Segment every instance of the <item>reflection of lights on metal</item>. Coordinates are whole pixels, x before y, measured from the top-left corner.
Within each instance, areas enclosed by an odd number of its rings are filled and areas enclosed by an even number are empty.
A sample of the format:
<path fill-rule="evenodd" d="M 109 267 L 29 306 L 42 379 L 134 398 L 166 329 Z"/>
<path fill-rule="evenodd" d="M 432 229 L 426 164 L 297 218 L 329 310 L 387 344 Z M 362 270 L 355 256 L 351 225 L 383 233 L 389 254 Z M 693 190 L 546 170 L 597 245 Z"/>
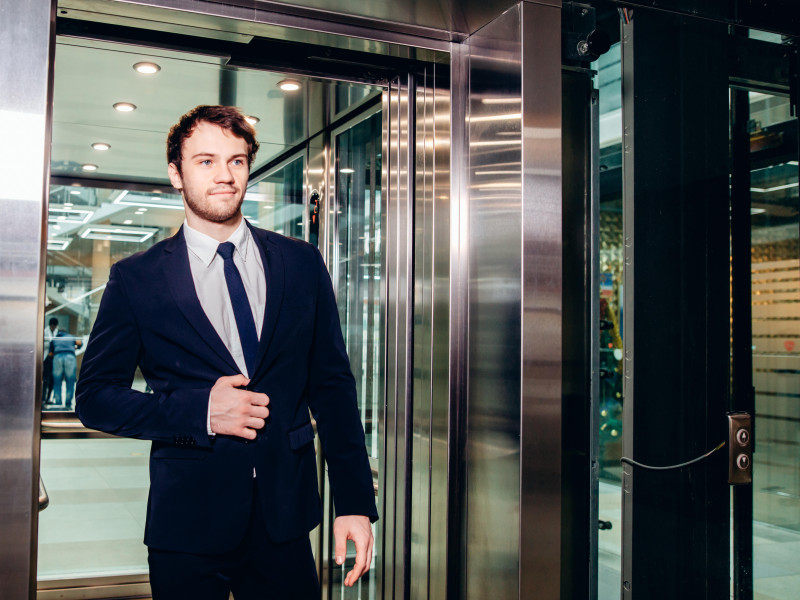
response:
<path fill-rule="evenodd" d="M 301 86 L 299 82 L 295 80 L 291 79 L 284 79 L 277 84 L 280 89 L 284 91 L 295 91 L 299 90 Z"/>
<path fill-rule="evenodd" d="M 471 147 L 503 146 L 520 145 L 522 144 L 522 140 L 498 140 L 494 141 L 484 141 L 470 142 Z"/>
<path fill-rule="evenodd" d="M 496 98 L 485 98 L 481 100 L 481 104 L 504 104 L 521 103 L 521 97 L 498 97 Z"/>
<path fill-rule="evenodd" d="M 156 73 L 162 69 L 158 64 L 150 62 L 139 62 L 133 65 L 134 70 L 142 74 L 152 74 Z"/>
<path fill-rule="evenodd" d="M 110 144 L 102 142 L 95 142 L 90 146 L 94 149 L 100 151 L 106 151 L 110 149 L 111 148 Z"/>
<path fill-rule="evenodd" d="M 130 112 L 135 111 L 137 107 L 133 104 L 128 102 L 118 102 L 113 105 L 114 109 L 120 112 Z"/>
<path fill-rule="evenodd" d="M 340 173 L 345 174 L 350 174 L 354 173 L 354 169 L 350 168 L 342 168 L 341 170 L 340 168 Z"/>
<path fill-rule="evenodd" d="M 324 173 L 324 169 L 322 168 L 316 168 L 312 169 L 308 169 L 307 173 L 310 175 L 320 175 Z"/>
<path fill-rule="evenodd" d="M 507 120 L 517 120 L 521 119 L 521 113 L 514 113 L 512 114 L 498 115 L 494 115 L 474 117 L 468 118 L 469 122 L 485 122 Z"/>
<path fill-rule="evenodd" d="M 248 116 L 245 116 L 245 120 L 252 126 L 254 126 L 261 121 L 258 117 L 250 115 L 246 115 Z"/>
<path fill-rule="evenodd" d="M 489 171 L 476 171 L 475 174 L 477 176 L 500 175 L 514 175 L 518 176 L 521 175 L 521 171 L 517 170 L 493 170 Z"/>

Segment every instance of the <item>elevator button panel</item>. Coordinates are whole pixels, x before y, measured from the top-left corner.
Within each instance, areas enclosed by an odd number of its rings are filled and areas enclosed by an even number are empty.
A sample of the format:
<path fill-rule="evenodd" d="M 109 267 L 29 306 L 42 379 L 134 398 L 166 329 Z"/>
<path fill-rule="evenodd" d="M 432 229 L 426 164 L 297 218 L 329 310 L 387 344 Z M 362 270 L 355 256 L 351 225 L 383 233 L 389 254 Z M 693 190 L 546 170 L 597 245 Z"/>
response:
<path fill-rule="evenodd" d="M 728 420 L 729 432 L 728 437 L 729 459 L 729 468 L 728 483 L 734 485 L 752 484 L 752 419 L 750 414 L 744 412 L 728 413 Z"/>

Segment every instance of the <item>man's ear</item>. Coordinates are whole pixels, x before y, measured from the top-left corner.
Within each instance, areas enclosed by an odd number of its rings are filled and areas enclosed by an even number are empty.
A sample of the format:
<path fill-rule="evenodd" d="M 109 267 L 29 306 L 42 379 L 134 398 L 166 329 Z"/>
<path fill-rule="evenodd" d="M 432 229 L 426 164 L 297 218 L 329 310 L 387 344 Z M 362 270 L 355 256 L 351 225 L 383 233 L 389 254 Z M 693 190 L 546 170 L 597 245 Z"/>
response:
<path fill-rule="evenodd" d="M 172 185 L 176 190 L 182 191 L 183 187 L 182 178 L 180 173 L 177 167 L 174 163 L 169 163 L 168 168 L 168 175 Z"/>

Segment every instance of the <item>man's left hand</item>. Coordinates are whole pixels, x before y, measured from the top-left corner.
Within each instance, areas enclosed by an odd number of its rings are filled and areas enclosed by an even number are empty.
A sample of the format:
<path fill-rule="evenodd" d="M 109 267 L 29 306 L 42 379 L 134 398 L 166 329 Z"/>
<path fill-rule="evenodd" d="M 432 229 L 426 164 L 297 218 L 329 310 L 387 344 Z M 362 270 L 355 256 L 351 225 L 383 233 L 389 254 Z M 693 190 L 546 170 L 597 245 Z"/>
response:
<path fill-rule="evenodd" d="M 355 543 L 356 555 L 355 565 L 352 570 L 347 573 L 343 584 L 349 587 L 353 586 L 360 577 L 369 570 L 372 561 L 372 557 L 374 541 L 370 521 L 367 516 L 355 515 L 338 516 L 334 521 L 333 530 L 335 541 L 335 560 L 337 565 L 341 565 L 345 562 L 347 540 L 351 540 Z"/>

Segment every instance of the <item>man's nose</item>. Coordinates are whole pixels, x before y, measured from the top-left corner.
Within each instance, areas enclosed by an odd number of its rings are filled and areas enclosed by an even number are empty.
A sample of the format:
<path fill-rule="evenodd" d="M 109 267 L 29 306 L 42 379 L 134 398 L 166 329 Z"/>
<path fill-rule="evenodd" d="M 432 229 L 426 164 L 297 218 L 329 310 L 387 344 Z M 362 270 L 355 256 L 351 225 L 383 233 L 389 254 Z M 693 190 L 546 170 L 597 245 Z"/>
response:
<path fill-rule="evenodd" d="M 228 182 L 232 182 L 234 179 L 232 172 L 228 164 L 220 164 L 216 170 L 215 175 L 215 182 L 223 183 Z"/>

